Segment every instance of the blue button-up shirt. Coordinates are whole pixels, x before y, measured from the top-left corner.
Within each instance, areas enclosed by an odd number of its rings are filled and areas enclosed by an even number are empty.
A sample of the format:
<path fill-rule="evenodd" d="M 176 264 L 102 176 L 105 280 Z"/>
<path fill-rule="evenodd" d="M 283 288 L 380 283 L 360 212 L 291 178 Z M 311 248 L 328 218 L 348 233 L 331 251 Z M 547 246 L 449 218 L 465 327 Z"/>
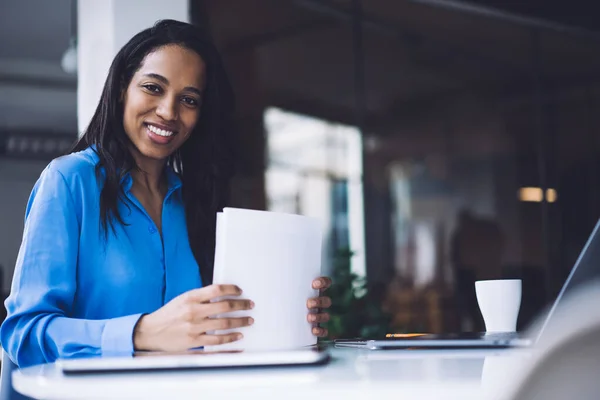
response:
<path fill-rule="evenodd" d="M 1 345 L 14 362 L 21 367 L 73 357 L 131 353 L 133 349 L 133 330 L 141 315 L 153 312 L 180 294 L 202 286 L 199 269 L 189 244 L 181 192 L 181 181 L 175 172 L 167 168 L 168 190 L 162 209 L 162 238 L 154 223 L 138 200 L 130 192 L 132 181 L 130 175 L 121 181 L 128 201 L 119 200 L 118 207 L 126 225 L 114 222 L 115 232 L 108 228 L 108 237 L 100 228 L 100 193 L 102 186 L 96 177 L 96 166 L 99 160 L 95 152 L 89 149 L 53 160 L 42 173 L 34 187 L 27 205 L 23 238 L 16 264 L 10 295 L 6 301 L 7 317 L 0 329 Z"/>

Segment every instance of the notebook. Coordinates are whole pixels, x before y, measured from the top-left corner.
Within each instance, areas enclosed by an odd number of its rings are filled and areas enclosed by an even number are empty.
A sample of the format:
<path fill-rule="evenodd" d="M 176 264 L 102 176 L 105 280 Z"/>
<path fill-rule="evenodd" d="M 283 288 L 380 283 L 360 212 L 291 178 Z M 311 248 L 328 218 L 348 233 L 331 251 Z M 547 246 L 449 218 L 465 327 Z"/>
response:
<path fill-rule="evenodd" d="M 217 216 L 215 262 L 213 284 L 235 284 L 244 291 L 241 297 L 251 299 L 256 304 L 252 310 L 232 312 L 214 317 L 234 317 L 251 316 L 255 323 L 249 327 L 234 329 L 245 336 L 240 341 L 215 346 L 208 346 L 206 350 L 240 350 L 263 351 L 293 349 L 317 344 L 317 339 L 312 333 L 312 324 L 307 321 L 307 300 L 318 295 L 318 290 L 312 289 L 312 281 L 321 275 L 322 239 L 321 222 L 317 219 L 301 215 L 234 208 L 226 208 Z M 223 334 L 231 330 L 221 330 L 212 333 Z"/>

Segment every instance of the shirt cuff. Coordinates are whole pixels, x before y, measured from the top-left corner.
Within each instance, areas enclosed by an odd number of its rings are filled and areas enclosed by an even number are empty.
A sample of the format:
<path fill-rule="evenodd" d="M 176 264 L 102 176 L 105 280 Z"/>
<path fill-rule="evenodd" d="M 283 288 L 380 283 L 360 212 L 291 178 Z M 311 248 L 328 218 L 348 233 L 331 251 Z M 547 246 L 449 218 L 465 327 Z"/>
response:
<path fill-rule="evenodd" d="M 102 354 L 103 356 L 110 355 L 130 355 L 134 353 L 133 338 L 133 331 L 138 321 L 143 314 L 142 313 L 122 317 L 110 319 L 107 321 L 102 334 L 101 346 Z"/>

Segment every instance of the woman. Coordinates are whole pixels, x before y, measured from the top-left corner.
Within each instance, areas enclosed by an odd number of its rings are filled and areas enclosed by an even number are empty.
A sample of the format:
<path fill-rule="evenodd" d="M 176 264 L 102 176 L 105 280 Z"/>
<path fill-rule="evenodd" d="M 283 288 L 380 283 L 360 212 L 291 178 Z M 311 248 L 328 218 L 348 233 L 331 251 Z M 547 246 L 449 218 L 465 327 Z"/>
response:
<path fill-rule="evenodd" d="M 11 359 L 20 367 L 71 357 L 131 353 L 135 350 L 176 351 L 239 340 L 241 333 L 207 334 L 214 330 L 252 325 L 252 318 L 209 318 L 217 314 L 253 308 L 252 300 L 210 301 L 222 296 L 241 296 L 241 290 L 233 285 L 211 285 L 216 214 L 225 204 L 225 193 L 233 170 L 228 141 L 233 104 L 231 90 L 217 51 L 206 34 L 189 24 L 166 19 L 133 37 L 117 54 L 111 66 L 99 104 L 87 130 L 70 154 L 52 161 L 41 175 L 33 190 L 27 206 L 25 228 L 10 295 L 6 302 L 8 316 L 0 329 L 1 343 Z M 331 301 L 326 296 L 307 300 L 309 309 L 329 308 Z M 308 320 L 316 324 L 328 321 L 327 312 L 308 312 Z M 313 289 L 326 289 L 331 283 L 327 277 L 313 281 Z M 313 335 L 324 336 L 328 331 L 315 325 Z"/>

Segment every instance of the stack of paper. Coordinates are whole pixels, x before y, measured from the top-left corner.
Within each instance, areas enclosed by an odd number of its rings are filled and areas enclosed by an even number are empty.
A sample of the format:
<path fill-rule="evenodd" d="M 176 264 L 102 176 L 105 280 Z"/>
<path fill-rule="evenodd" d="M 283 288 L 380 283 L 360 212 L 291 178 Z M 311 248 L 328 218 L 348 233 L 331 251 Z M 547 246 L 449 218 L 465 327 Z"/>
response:
<path fill-rule="evenodd" d="M 217 217 L 215 262 L 213 284 L 235 284 L 243 290 L 242 298 L 253 300 L 256 306 L 251 310 L 227 313 L 217 317 L 252 316 L 255 322 L 252 326 L 231 330 L 243 333 L 244 338 L 237 342 L 216 346 L 207 346 L 209 350 L 239 349 L 244 350 L 278 350 L 295 348 L 315 344 L 316 340 L 311 331 L 312 326 L 307 320 L 307 300 L 319 294 L 311 285 L 313 280 L 321 275 L 321 259 L 322 237 L 320 222 L 316 219 L 298 215 L 242 209 L 226 208 Z M 229 331 L 215 331 L 219 334 Z"/>

